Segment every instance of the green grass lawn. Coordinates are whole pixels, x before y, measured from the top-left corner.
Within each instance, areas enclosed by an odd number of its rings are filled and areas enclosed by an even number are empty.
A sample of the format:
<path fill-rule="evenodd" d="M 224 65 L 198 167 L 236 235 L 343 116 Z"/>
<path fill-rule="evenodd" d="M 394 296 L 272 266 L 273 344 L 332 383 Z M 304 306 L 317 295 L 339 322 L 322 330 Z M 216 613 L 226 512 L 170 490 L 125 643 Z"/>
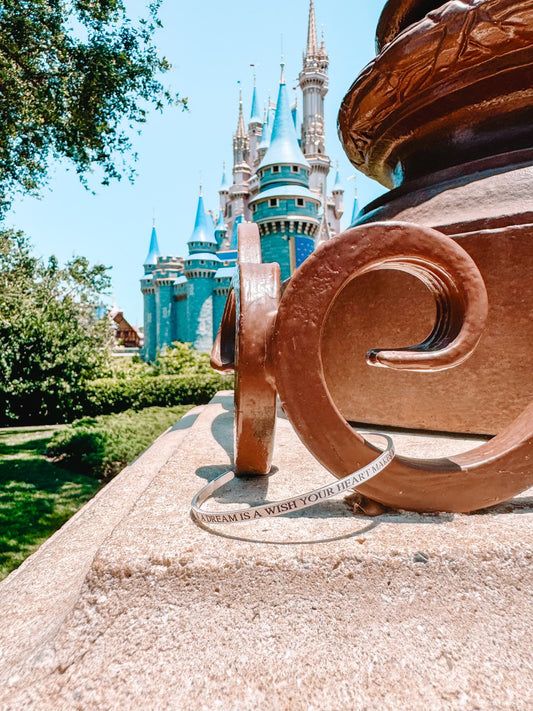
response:
<path fill-rule="evenodd" d="M 52 463 L 45 458 L 46 443 L 61 426 L 53 427 L 0 429 L 0 579 L 4 578 L 91 498 L 101 486 L 101 482 L 93 478 L 71 472 Z"/>
<path fill-rule="evenodd" d="M 156 437 L 180 419 L 193 405 L 164 408 L 148 408 L 139 412 L 129 411 L 117 414 L 92 418 L 89 425 L 65 425 L 0 429 L 0 580 L 5 577 L 59 528 L 102 487 L 102 461 L 112 460 L 112 473 L 116 472 L 142 452 Z M 87 471 L 87 463 L 72 455 L 67 468 L 56 464 L 46 457 L 47 444 L 54 434 L 62 431 L 62 437 L 74 436 L 80 429 L 87 434 L 106 432 L 109 436 L 103 445 L 90 455 L 94 471 Z M 89 436 L 82 445 L 84 453 L 89 453 L 91 441 Z M 75 472 L 76 467 L 85 473 Z M 74 447 L 74 454 L 80 454 Z"/>

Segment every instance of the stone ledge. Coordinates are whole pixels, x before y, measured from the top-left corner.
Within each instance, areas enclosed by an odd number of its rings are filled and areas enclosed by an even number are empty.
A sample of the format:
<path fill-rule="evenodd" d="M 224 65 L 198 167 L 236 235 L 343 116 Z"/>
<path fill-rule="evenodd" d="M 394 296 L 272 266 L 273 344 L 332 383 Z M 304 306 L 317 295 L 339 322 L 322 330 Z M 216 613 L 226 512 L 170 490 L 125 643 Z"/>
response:
<path fill-rule="evenodd" d="M 0 628 L 0 684 L 4 686 L 21 679 L 21 667 L 25 670 L 43 645 L 52 640 L 66 617 L 75 605 L 84 581 L 98 549 L 129 510 L 161 468 L 175 452 L 203 408 L 197 407 L 190 411 L 175 425 L 157 439 L 154 444 L 116 477 L 0 584 L 0 604 L 2 611 L 2 624 Z"/>
<path fill-rule="evenodd" d="M 191 429 L 162 437 L 137 462 L 122 473 L 0 587 L 0 606 L 6 611 L 0 634 L 3 709 L 214 709 L 337 710 L 341 708 L 390 709 L 529 709 L 533 703 L 533 651 L 531 621 L 533 491 L 478 515 L 386 514 L 373 519 L 354 516 L 340 498 L 284 518 L 200 529 L 188 514 L 191 497 L 203 484 L 228 467 L 232 453 L 231 395 L 220 394 L 198 414 Z M 274 463 L 280 470 L 270 478 L 231 482 L 211 504 L 215 508 L 238 502 L 273 500 L 325 483 L 330 475 L 307 453 L 284 418 L 279 416 Z M 394 437 L 401 452 L 438 454 L 472 447 L 472 439 L 402 436 Z M 114 513 L 104 532 L 101 524 L 108 507 Z M 144 458 L 143 475 L 134 469 Z"/>

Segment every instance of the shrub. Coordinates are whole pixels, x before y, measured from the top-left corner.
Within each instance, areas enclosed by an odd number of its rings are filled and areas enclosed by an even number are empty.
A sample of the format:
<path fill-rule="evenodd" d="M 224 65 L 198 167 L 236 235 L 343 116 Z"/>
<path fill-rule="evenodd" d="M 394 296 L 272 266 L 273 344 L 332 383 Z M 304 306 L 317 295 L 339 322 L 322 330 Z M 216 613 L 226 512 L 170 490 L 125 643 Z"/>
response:
<path fill-rule="evenodd" d="M 141 377 L 125 379 L 106 378 L 86 383 L 83 406 L 83 414 L 90 416 L 94 416 L 125 411 L 131 409 L 137 410 L 155 406 L 166 407 L 184 404 L 200 404 L 208 402 L 219 390 L 232 388 L 234 382 L 231 377 L 211 373 L 194 375 L 165 375 L 154 377 Z"/>
<path fill-rule="evenodd" d="M 186 374 L 213 373 L 210 363 L 209 354 L 197 352 L 190 343 L 184 343 L 177 341 L 172 343 L 172 347 L 160 352 L 152 366 L 154 375 Z"/>
<path fill-rule="evenodd" d="M 157 437 L 186 413 L 192 406 L 179 406 L 170 408 L 150 407 L 140 412 L 128 411 L 117 414 L 81 419 L 56 433 L 47 445 L 47 455 L 60 465 L 78 473 L 105 479 L 112 477 L 150 445 Z"/>

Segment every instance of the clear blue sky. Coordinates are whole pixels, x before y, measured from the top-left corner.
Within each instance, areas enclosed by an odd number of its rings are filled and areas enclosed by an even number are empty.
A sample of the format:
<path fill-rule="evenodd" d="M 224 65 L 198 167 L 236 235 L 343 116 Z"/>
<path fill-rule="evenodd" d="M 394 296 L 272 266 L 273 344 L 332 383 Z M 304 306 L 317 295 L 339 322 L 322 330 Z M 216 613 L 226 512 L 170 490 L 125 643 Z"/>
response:
<path fill-rule="evenodd" d="M 23 229 L 31 238 L 38 252 L 46 257 L 53 253 L 63 262 L 76 253 L 112 267 L 113 295 L 133 323 L 142 324 L 142 297 L 138 286 L 148 245 L 154 211 L 161 253 L 184 254 L 193 225 L 200 179 L 208 208 L 218 209 L 218 191 L 224 160 L 230 176 L 232 160 L 232 135 L 237 125 L 238 79 L 242 82 L 245 118 L 249 117 L 253 70 L 249 64 L 256 64 L 258 98 L 262 107 L 271 92 L 273 99 L 277 94 L 282 41 L 288 87 L 296 86 L 306 40 L 309 0 L 233 0 L 230 4 L 214 0 L 191 2 L 183 0 L 164 0 L 161 15 L 164 27 L 156 36 L 156 44 L 174 66 L 165 79 L 172 89 L 189 98 L 189 112 L 168 108 L 161 116 L 154 111 L 133 141 L 138 154 L 136 183 L 132 184 L 126 179 L 109 187 L 100 186 L 95 176 L 91 186 L 97 194 L 86 191 L 66 165 L 55 165 L 48 187 L 43 190 L 41 199 L 23 198 L 16 201 L 6 220 L 6 226 Z M 373 58 L 375 28 L 385 0 L 315 0 L 318 31 L 323 29 L 330 60 L 330 86 L 326 101 L 327 149 L 334 163 L 339 160 L 341 179 L 345 188 L 345 221 L 351 214 L 355 181 L 347 179 L 356 172 L 345 157 L 336 133 L 337 113 L 342 99 L 359 72 Z M 358 174 L 357 181 L 360 204 L 364 204 L 384 191 L 382 187 Z M 145 3 L 138 0 L 126 2 L 132 17 L 142 14 Z"/>

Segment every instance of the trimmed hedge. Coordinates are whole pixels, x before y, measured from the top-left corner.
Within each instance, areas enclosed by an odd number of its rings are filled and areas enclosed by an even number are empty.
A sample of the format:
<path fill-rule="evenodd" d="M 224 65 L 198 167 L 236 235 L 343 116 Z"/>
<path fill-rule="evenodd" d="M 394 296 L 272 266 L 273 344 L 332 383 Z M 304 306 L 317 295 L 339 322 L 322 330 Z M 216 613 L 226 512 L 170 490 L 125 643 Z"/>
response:
<path fill-rule="evenodd" d="M 54 434 L 47 446 L 46 453 L 56 463 L 72 471 L 100 479 L 109 479 L 120 471 L 147 448 L 158 436 L 175 423 L 193 406 L 183 405 L 170 408 L 152 407 L 138 412 L 132 410 L 116 414 L 80 419 Z"/>
<path fill-rule="evenodd" d="M 191 375 L 170 375 L 148 376 L 124 379 L 107 378 L 89 382 L 85 387 L 82 409 L 85 416 L 95 416 L 125 411 L 131 409 L 138 410 L 153 406 L 166 407 L 184 404 L 202 404 L 207 402 L 220 390 L 233 388 L 233 377 L 212 373 Z"/>

